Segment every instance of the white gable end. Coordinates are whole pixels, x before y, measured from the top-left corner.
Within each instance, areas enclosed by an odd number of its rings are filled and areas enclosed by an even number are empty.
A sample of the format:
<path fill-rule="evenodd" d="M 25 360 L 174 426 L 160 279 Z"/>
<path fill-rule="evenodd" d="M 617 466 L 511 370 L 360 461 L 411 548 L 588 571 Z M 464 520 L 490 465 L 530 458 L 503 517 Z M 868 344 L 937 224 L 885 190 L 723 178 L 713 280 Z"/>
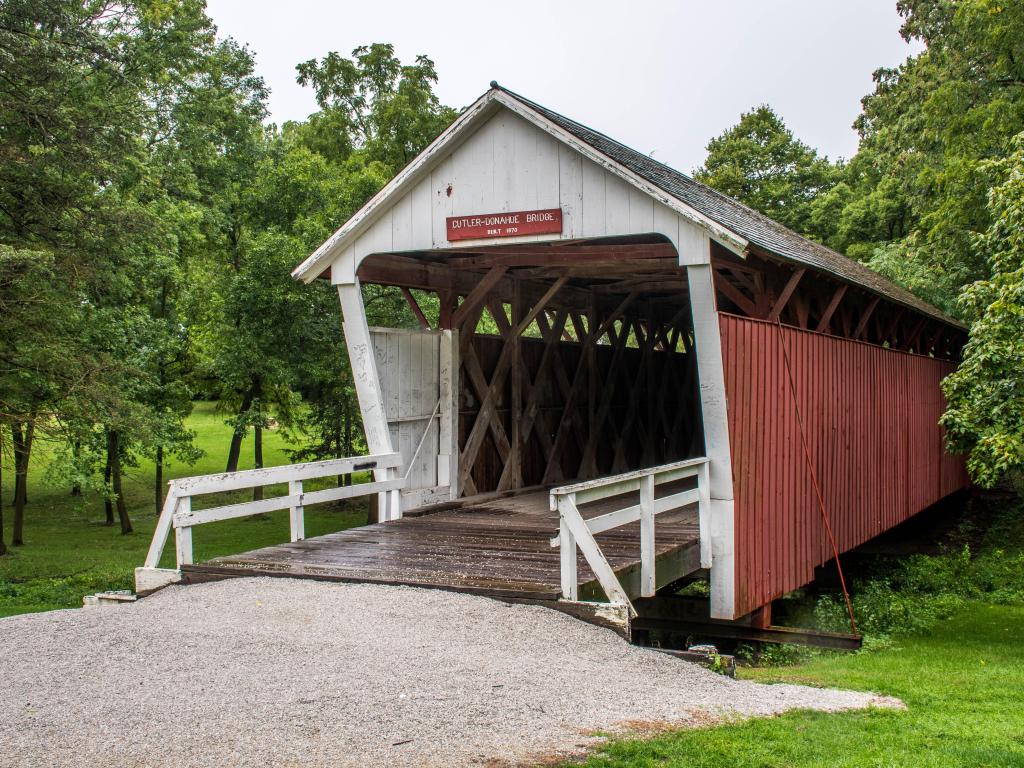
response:
<path fill-rule="evenodd" d="M 664 235 L 676 246 L 682 265 L 708 263 L 710 256 L 708 231 L 504 107 L 480 122 L 475 130 L 454 147 L 443 152 L 404 193 L 400 191 L 376 210 L 371 221 L 336 254 L 331 264 L 332 283 L 352 283 L 361 260 L 370 254 L 535 242 L 655 233 Z M 447 240 L 447 217 L 545 209 L 561 208 L 563 223 L 562 233 L 451 242 Z"/>

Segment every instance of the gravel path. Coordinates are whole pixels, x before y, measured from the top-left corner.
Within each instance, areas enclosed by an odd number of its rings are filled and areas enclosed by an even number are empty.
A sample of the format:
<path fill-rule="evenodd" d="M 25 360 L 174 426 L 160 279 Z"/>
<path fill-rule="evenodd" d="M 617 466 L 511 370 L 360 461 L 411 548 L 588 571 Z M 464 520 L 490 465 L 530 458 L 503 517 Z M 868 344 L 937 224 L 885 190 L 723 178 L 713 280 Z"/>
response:
<path fill-rule="evenodd" d="M 769 715 L 793 708 L 844 709 L 899 703 L 860 693 L 733 681 L 672 657 L 628 645 L 613 633 L 541 607 L 511 606 L 480 597 L 414 588 L 334 584 L 278 579 L 238 579 L 203 585 L 169 588 L 132 606 L 54 612 L 0 619 L 0 766 L 268 766 L 503 765 L 582 748 L 592 741 L 589 732 L 642 723 L 704 724 L 721 715 Z"/>

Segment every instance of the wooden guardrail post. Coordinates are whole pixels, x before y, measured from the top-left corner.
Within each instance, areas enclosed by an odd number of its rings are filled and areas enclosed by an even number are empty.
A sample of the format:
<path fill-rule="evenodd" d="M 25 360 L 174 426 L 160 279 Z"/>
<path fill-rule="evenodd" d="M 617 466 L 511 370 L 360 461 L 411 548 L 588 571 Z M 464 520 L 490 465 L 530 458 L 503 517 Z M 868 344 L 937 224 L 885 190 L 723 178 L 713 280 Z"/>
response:
<path fill-rule="evenodd" d="M 575 538 L 564 517 L 560 516 L 560 551 L 561 591 L 564 598 L 573 601 L 578 601 L 577 556 L 577 550 Z"/>
<path fill-rule="evenodd" d="M 191 527 L 175 527 L 175 540 L 177 564 L 179 568 L 184 564 L 193 564 L 193 556 L 192 531 Z M 190 514 L 191 510 L 191 498 L 186 496 L 178 500 L 177 510 L 177 514 L 186 515 Z"/>
<path fill-rule="evenodd" d="M 305 539 L 304 526 L 304 505 L 300 502 L 292 505 L 289 509 L 290 521 L 290 534 L 292 543 Z M 303 484 L 301 480 L 293 480 L 289 482 L 289 496 L 301 498 L 303 493 Z"/>
<path fill-rule="evenodd" d="M 640 538 L 641 560 L 641 596 L 646 597 L 654 596 L 656 590 L 655 581 L 655 520 L 654 497 L 655 479 L 653 473 L 642 476 L 640 483 Z"/>

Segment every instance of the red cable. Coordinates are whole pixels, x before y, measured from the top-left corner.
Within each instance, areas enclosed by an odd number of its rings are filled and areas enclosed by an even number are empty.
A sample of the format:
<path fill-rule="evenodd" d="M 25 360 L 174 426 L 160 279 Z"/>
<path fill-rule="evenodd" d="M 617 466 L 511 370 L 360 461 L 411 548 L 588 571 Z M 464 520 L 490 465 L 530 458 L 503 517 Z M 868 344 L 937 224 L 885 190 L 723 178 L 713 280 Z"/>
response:
<path fill-rule="evenodd" d="M 821 491 L 819 486 L 807 443 L 794 380 L 787 348 L 784 337 L 781 321 L 777 317 L 776 322 L 780 344 L 782 350 L 799 431 L 805 458 L 834 557 L 853 634 L 858 634 L 852 606 L 840 561 L 839 554 Z"/>

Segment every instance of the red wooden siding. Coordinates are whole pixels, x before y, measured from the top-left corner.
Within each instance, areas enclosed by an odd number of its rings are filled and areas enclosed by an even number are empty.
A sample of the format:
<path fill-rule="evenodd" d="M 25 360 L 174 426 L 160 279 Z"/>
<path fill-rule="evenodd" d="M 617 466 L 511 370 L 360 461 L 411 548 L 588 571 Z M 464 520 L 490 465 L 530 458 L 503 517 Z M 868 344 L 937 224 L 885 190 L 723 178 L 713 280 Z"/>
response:
<path fill-rule="evenodd" d="M 783 326 L 781 332 L 787 347 L 809 448 L 840 552 L 846 551 L 891 528 L 968 483 L 963 460 L 945 453 L 939 418 L 945 407 L 939 381 L 954 369 L 954 363 Z M 720 318 L 734 481 L 735 517 L 736 611 L 740 616 L 812 580 L 814 568 L 832 557 L 803 452 L 777 324 L 724 314 Z"/>

